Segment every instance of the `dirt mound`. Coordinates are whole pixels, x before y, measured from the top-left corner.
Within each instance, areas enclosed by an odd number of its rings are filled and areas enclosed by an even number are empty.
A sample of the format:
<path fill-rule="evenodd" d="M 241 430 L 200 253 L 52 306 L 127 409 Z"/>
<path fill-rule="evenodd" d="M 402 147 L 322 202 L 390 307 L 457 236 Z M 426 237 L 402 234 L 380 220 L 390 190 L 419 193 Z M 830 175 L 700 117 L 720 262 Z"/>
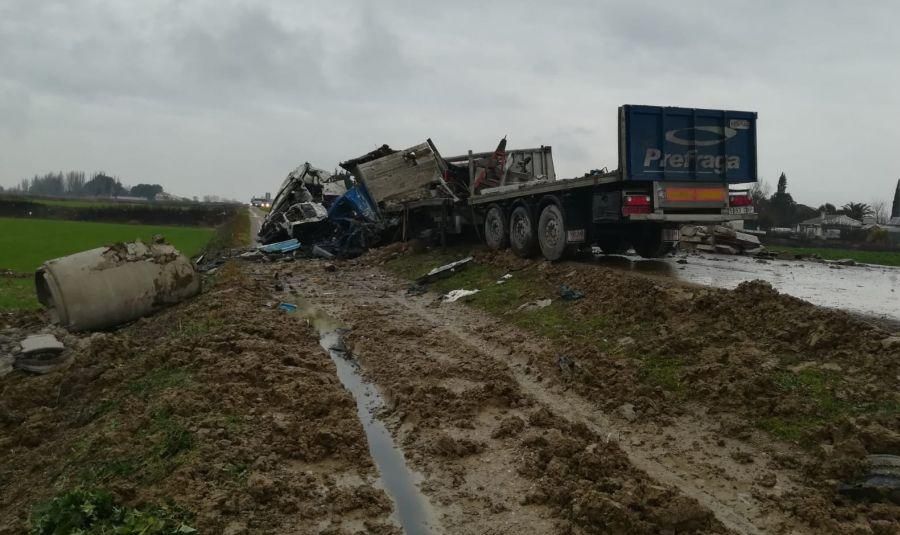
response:
<path fill-rule="evenodd" d="M 318 345 L 317 334 L 295 318 L 264 307 L 266 293 L 232 265 L 220 270 L 212 288 L 200 297 L 117 331 L 83 338 L 69 369 L 43 376 L 10 375 L 0 380 L 0 397 L 4 405 L 0 422 L 0 446 L 4 460 L 0 469 L 0 533 L 20 533 L 32 506 L 56 493 L 77 486 L 108 488 L 125 504 L 170 503 L 189 512 L 189 523 L 204 533 L 270 533 L 357 530 L 369 525 L 374 531 L 390 532 L 391 501 L 371 484 L 375 474 L 352 397 L 340 385 L 332 363 Z"/>
<path fill-rule="evenodd" d="M 519 468 L 520 473 L 537 481 L 536 490 L 524 498 L 528 503 L 548 504 L 579 528 L 581 533 L 646 533 L 659 532 L 722 533 L 726 532 L 709 511 L 691 499 L 679 494 L 673 489 L 661 486 L 633 467 L 616 444 L 597 436 L 582 425 L 574 425 L 542 408 L 529 420 L 550 428 L 539 432 L 529 431 L 520 443 L 524 461 Z"/>
<path fill-rule="evenodd" d="M 899 454 L 900 404 L 900 337 L 842 311 L 817 307 L 794 297 L 780 294 L 764 281 L 745 282 L 733 290 L 709 288 L 609 269 L 588 263 L 554 263 L 519 259 L 510 253 L 475 250 L 475 263 L 456 279 L 436 284 L 443 290 L 453 284 L 482 289 L 468 303 L 543 339 L 510 336 L 481 331 L 482 335 L 513 350 L 533 354 L 527 370 L 550 387 L 570 389 L 609 413 L 620 414 L 629 421 L 668 423 L 679 417 L 700 413 L 718 424 L 722 434 L 741 440 L 751 440 L 765 450 L 773 437 L 780 440 L 771 454 L 779 466 L 801 469 L 810 491 L 778 498 L 777 503 L 786 509 L 801 511 L 806 503 L 828 504 L 808 518 L 817 517 L 817 525 L 835 532 L 857 524 L 863 529 L 878 529 L 878 521 L 900 526 L 900 511 L 896 507 L 847 501 L 835 495 L 835 483 L 855 477 L 867 453 Z M 387 268 L 403 275 L 408 270 L 391 267 L 413 265 L 417 255 L 408 253 L 387 262 Z M 559 295 L 563 284 L 584 294 L 583 298 L 567 302 Z M 520 310 L 521 304 L 547 298 L 554 302 L 546 308 Z M 528 422 L 533 426 L 552 426 L 552 418 L 536 412 Z M 514 275 L 500 287 L 494 284 L 506 272 Z"/>

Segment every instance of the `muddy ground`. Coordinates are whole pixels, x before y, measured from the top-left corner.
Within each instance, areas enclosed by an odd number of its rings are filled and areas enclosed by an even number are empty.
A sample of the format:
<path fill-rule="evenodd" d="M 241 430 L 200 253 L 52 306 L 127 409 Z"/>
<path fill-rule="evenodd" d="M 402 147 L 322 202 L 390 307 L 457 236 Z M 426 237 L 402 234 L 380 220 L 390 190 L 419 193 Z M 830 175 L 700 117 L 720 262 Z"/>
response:
<path fill-rule="evenodd" d="M 392 504 L 383 491 L 373 485 L 377 478 L 351 395 L 342 388 L 332 363 L 318 345 L 318 336 L 303 320 L 265 307 L 269 289 L 252 284 L 235 265 L 220 271 L 201 297 L 115 332 L 63 338 L 73 353 L 70 367 L 44 376 L 26 376 L 18 371 L 0 380 L 0 533 L 23 533 L 34 505 L 77 487 L 110 490 L 123 505 L 169 506 L 182 512 L 185 522 L 202 533 L 398 533 L 390 518 Z M 5 331 L 41 329 L 41 317 L 4 316 Z"/>
<path fill-rule="evenodd" d="M 510 255 L 475 251 L 477 266 L 432 286 L 433 290 L 482 288 L 468 303 L 440 303 L 434 293 L 409 292 L 409 281 L 389 274 L 419 275 L 455 254 L 445 252 L 412 254 L 391 248 L 349 263 L 312 262 L 262 270 L 301 303 L 313 303 L 347 324 L 353 351 L 365 372 L 390 399 L 389 420 L 412 465 L 426 474 L 424 488 L 450 532 L 511 532 L 529 525 L 551 532 L 618 532 L 611 511 L 627 512 L 627 523 L 640 532 L 729 529 L 745 533 L 893 533 L 900 527 L 900 509 L 893 503 L 859 503 L 836 494 L 836 486 L 859 475 L 865 453 L 900 453 L 898 410 L 898 339 L 892 334 L 842 312 L 819 308 L 777 292 L 763 282 L 745 283 L 733 291 L 675 284 L 589 265 L 520 260 Z M 591 473 L 582 455 L 603 447 L 602 459 L 619 459 Z M 557 299 L 560 282 L 582 291 L 587 297 L 570 303 Z M 656 508 L 679 502 L 680 519 Z M 544 298 L 553 299 L 550 307 L 519 306 Z M 650 497 L 647 489 L 667 493 L 666 498 Z M 575 440 L 567 448 L 556 440 Z"/>

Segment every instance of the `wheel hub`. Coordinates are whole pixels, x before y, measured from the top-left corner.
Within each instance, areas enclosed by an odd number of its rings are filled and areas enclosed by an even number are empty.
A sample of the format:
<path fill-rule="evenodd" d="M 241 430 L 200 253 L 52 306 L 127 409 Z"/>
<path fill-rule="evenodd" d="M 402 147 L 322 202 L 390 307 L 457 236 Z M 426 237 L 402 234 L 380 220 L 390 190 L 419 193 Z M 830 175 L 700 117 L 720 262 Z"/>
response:
<path fill-rule="evenodd" d="M 559 223 L 556 218 L 551 218 L 553 219 L 548 220 L 545 228 L 544 235 L 546 243 L 551 246 L 555 246 L 559 242 L 560 236 L 560 227 Z"/>

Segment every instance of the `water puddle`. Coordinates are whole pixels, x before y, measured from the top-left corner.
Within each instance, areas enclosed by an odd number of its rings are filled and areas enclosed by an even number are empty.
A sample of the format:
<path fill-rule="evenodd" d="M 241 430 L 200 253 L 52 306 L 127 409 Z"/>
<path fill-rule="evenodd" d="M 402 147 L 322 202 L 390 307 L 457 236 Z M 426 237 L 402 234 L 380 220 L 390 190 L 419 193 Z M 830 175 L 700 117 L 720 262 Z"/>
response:
<path fill-rule="evenodd" d="M 374 385 L 364 380 L 360 372 L 359 364 L 344 344 L 343 336 L 346 331 L 332 319 L 314 310 L 307 318 L 320 333 L 320 344 L 327 352 L 336 366 L 339 379 L 345 388 L 351 392 L 356 402 L 358 417 L 363 426 L 368 442 L 369 450 L 380 475 L 380 485 L 394 501 L 394 517 L 407 535 L 433 534 L 431 506 L 417 486 L 422 477 L 407 466 L 403 453 L 397 446 L 385 425 L 377 416 L 385 405 L 384 399 Z"/>
<path fill-rule="evenodd" d="M 900 321 L 900 307 L 896 305 L 900 292 L 900 268 L 870 265 L 861 265 L 845 267 L 806 261 L 787 261 L 773 260 L 762 263 L 751 257 L 711 255 L 688 255 L 686 264 L 678 264 L 675 258 L 647 260 L 636 257 L 616 256 L 597 257 L 595 263 L 611 268 L 673 278 L 704 285 L 732 289 L 742 282 L 757 279 L 767 281 L 777 290 L 821 306 L 844 309 L 851 312 L 894 322 Z"/>

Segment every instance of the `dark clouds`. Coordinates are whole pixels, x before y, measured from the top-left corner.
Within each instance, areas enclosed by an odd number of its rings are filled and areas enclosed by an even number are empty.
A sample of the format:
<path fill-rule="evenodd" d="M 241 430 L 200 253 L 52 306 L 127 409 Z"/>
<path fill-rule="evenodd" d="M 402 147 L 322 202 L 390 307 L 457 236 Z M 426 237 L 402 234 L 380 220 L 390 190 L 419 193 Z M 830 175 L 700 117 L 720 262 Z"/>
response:
<path fill-rule="evenodd" d="M 889 158 L 900 141 L 894 119 L 900 111 L 900 34 L 892 28 L 900 12 L 893 2 L 824 5 L 819 2 L 565 2 L 408 2 L 258 2 L 226 0 L 116 2 L 95 0 L 71 2 L 0 0 L 0 184 L 13 185 L 24 176 L 55 169 L 106 169 L 133 183 L 153 180 L 182 195 L 215 193 L 242 198 L 276 186 L 288 170 L 307 159 L 324 168 L 385 142 L 402 147 L 432 136 L 445 154 L 490 148 L 506 133 L 514 146 L 553 144 L 558 169 L 569 176 L 616 163 L 616 107 L 624 102 L 756 110 L 760 112 L 760 167 L 767 180 L 787 171 L 794 197 L 806 203 L 864 201 L 891 194 L 900 166 Z"/>

